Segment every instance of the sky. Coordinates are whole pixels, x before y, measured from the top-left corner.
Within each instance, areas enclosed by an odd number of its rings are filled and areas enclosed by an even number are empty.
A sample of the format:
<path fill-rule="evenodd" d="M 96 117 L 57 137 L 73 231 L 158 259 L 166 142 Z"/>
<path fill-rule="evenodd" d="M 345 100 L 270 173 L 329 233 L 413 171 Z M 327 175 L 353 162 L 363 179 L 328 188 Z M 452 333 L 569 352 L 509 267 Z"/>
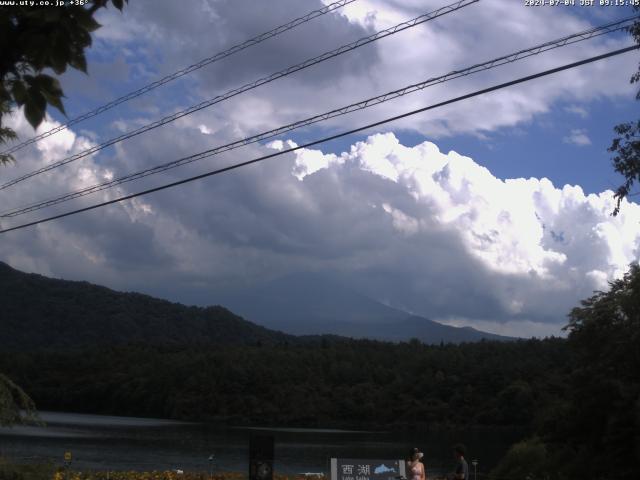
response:
<path fill-rule="evenodd" d="M 626 200 L 615 218 L 613 191 L 623 180 L 612 168 L 609 148 L 615 124 L 636 119 L 640 110 L 629 78 L 639 68 L 637 51 L 457 103 L 173 189 L 0 236 L 0 259 L 19 269 L 59 278 L 90 281 L 119 290 L 137 291 L 189 304 L 216 305 L 216 291 L 245 288 L 294 273 L 320 272 L 380 302 L 445 323 L 521 337 L 562 335 L 570 309 L 623 273 L 640 256 L 640 205 Z M 511 0 L 484 0 L 260 87 L 82 159 L 0 191 L 4 209 L 36 202 L 226 143 L 443 74 L 632 15 L 631 8 L 592 6 L 529 7 Z M 70 70 L 61 77 L 69 119 L 324 5 L 321 1 L 192 0 L 188 2 L 131 0 L 122 13 L 110 7 L 98 13 L 99 28 L 88 55 L 89 75 Z M 207 67 L 17 152 L 15 165 L 0 169 L 3 182 L 302 61 L 446 5 L 442 0 L 357 0 L 344 7 Z M 429 88 L 374 107 L 22 217 L 0 220 L 4 228 L 152 187 L 301 144 L 526 75 L 630 45 L 628 34 L 602 36 Z M 9 121 L 23 140 L 35 135 L 18 110 Z M 58 111 L 50 111 L 38 134 L 66 121 Z"/>

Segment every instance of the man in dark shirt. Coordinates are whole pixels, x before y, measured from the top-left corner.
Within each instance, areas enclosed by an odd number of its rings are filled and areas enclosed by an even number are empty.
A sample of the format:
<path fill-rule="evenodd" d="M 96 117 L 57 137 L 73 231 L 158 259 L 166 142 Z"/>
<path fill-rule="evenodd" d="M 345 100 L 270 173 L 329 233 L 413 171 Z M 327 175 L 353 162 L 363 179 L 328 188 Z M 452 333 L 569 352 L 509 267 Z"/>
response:
<path fill-rule="evenodd" d="M 469 480 L 469 471 L 467 462 L 464 457 L 466 448 L 462 444 L 457 444 L 454 448 L 454 452 L 457 462 L 455 471 L 452 478 L 456 480 Z"/>

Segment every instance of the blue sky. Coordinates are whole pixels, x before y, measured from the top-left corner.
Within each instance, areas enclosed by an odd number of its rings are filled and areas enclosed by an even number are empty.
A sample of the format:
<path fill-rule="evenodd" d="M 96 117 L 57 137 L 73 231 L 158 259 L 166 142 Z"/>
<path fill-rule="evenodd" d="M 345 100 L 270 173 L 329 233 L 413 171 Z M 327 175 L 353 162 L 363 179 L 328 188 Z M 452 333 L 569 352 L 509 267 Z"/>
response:
<path fill-rule="evenodd" d="M 637 105 L 629 101 L 596 100 L 580 106 L 573 104 L 553 106 L 550 112 L 540 115 L 534 120 L 515 127 L 505 128 L 481 138 L 473 134 L 457 135 L 438 139 L 437 143 L 441 150 L 447 152 L 452 150 L 471 157 L 501 179 L 525 177 L 548 178 L 557 186 L 578 185 L 587 193 L 599 193 L 608 189 L 614 190 L 623 182 L 623 177 L 614 171 L 612 165 L 612 155 L 608 150 L 615 135 L 613 127 L 618 124 L 633 120 L 639 109 Z M 356 141 L 366 138 L 365 133 L 330 142 L 325 151 L 340 153 Z M 404 145 L 413 146 L 430 139 L 424 135 L 414 132 L 400 131 L 396 134 Z M 303 134 L 289 136 L 299 143 L 310 141 L 322 132 L 309 131 Z M 589 139 L 587 144 L 577 144 L 570 140 L 572 131 L 580 131 Z"/>
<path fill-rule="evenodd" d="M 633 119 L 639 109 L 630 102 L 596 101 L 582 107 L 586 113 L 586 117 L 567 111 L 571 106 L 555 105 L 552 111 L 527 124 L 496 133 L 489 141 L 471 136 L 460 136 L 439 141 L 442 150 L 456 150 L 470 156 L 501 178 L 534 177 L 547 177 L 557 186 L 568 184 L 581 186 L 586 193 L 599 193 L 607 189 L 613 189 L 621 183 L 622 177 L 613 171 L 611 163 L 611 154 L 607 151 L 614 137 L 613 126 Z M 571 143 L 567 138 L 572 130 L 582 130 L 591 142 L 585 145 Z M 407 136 L 407 143 L 420 140 Z"/>
<path fill-rule="evenodd" d="M 622 273 L 630 262 L 638 260 L 640 206 L 626 202 L 621 217 L 611 218 L 612 192 L 622 179 L 611 168 L 610 144 L 615 124 L 636 118 L 640 111 L 628 79 L 638 66 L 638 53 L 633 53 L 436 110 L 230 174 L 17 233 L 0 246 L 0 258 L 21 269 L 66 278 L 87 280 L 119 289 L 137 290 L 182 302 L 214 304 L 217 289 L 237 288 L 298 272 L 320 272 L 351 283 L 352 287 L 379 301 L 447 323 L 521 336 L 559 334 L 569 308 Z M 0 200 L 11 206 L 34 202 L 216 146 L 441 74 L 630 15 L 631 9 L 595 7 L 528 8 L 510 0 L 481 0 L 476 4 L 229 100 L 0 193 Z M 61 77 L 70 118 L 323 5 L 317 1 L 275 0 L 267 5 L 245 0 L 193 0 L 188 9 L 168 0 L 131 2 L 122 14 L 111 8 L 100 13 L 101 28 L 89 53 L 89 76 L 71 70 Z M 21 151 L 7 178 L 25 173 L 321 53 L 442 6 L 445 2 L 358 0 L 340 10 L 192 74 Z M 373 108 L 281 137 L 299 144 L 495 84 L 629 45 L 626 33 L 594 39 L 431 88 Z M 50 214 L 104 200 L 268 153 L 284 143 L 251 146 L 51 209 Z M 18 115 L 13 124 L 24 139 L 34 134 Z M 64 119 L 55 110 L 40 132 Z M 459 291 L 473 292 L 460 301 L 454 294 Z"/>

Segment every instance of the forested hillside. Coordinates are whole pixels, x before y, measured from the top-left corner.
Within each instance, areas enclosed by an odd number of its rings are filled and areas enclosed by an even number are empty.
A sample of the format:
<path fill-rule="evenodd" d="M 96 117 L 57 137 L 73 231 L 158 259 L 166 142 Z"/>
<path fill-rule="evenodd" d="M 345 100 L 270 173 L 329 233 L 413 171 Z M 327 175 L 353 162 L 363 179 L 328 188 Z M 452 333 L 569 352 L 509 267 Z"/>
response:
<path fill-rule="evenodd" d="M 34 274 L 25 274 L 0 262 L 0 348 L 15 350 L 50 349 L 122 345 L 130 343 L 146 343 L 159 345 L 232 344 L 254 344 L 258 342 L 265 344 L 288 341 L 295 341 L 295 337 L 269 330 L 244 320 L 223 307 L 218 306 L 203 308 L 186 306 L 136 293 L 122 293 L 88 283 L 53 279 Z"/>
<path fill-rule="evenodd" d="M 0 354 L 0 367 L 32 396 L 39 408 L 47 409 L 199 420 L 216 420 L 231 424 L 310 426 L 335 426 L 365 428 L 423 428 L 454 425 L 530 426 L 544 409 L 562 395 L 569 362 L 565 341 L 558 339 L 429 346 L 416 342 L 395 344 L 361 340 L 326 340 L 305 346 L 287 344 L 237 347 L 198 348 L 134 346 L 88 350 L 84 352 Z"/>

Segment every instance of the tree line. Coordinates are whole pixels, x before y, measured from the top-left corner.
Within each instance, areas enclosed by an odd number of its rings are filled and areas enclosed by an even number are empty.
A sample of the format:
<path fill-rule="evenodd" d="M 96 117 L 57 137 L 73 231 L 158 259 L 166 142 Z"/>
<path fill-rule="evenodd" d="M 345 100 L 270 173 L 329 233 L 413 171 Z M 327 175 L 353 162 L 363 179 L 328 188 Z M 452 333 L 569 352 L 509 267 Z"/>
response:
<path fill-rule="evenodd" d="M 316 343 L 237 346 L 172 346 L 134 345 L 63 352 L 0 352 L 0 368 L 29 393 L 40 409 L 216 421 L 240 425 L 334 426 L 364 428 L 422 428 L 477 425 L 531 426 L 545 407 L 557 404 L 564 395 L 570 355 L 563 339 L 530 340 L 513 342 L 483 342 L 458 345 L 429 346 L 416 341 L 398 344 L 370 341 L 325 338 Z"/>

